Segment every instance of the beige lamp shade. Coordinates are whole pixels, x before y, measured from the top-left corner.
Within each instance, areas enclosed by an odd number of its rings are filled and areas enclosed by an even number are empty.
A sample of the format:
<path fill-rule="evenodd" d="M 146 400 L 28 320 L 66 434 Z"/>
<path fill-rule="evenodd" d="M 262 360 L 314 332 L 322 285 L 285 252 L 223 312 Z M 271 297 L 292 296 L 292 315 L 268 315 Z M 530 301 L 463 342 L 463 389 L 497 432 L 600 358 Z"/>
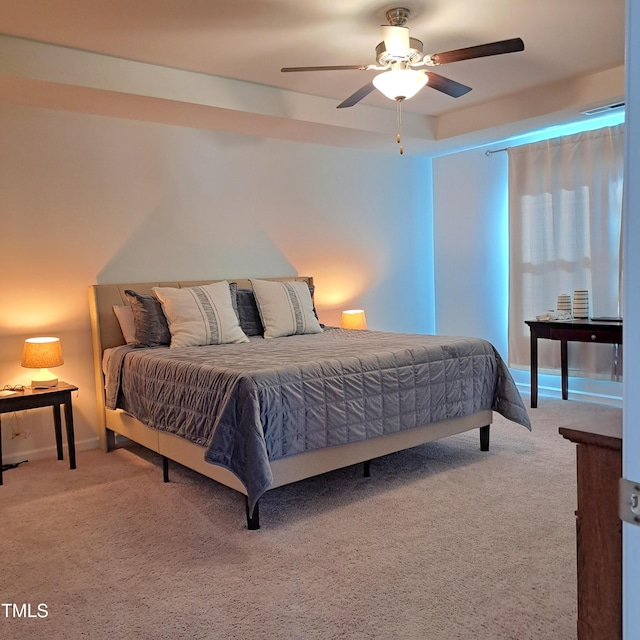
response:
<path fill-rule="evenodd" d="M 363 330 L 367 328 L 365 312 L 359 308 L 355 310 L 347 310 L 342 312 L 341 321 L 341 327 L 347 329 Z"/>
<path fill-rule="evenodd" d="M 50 337 L 37 337 L 26 339 L 24 345 L 21 365 L 26 368 L 41 369 L 32 380 L 31 384 L 32 388 L 45 388 L 58 386 L 58 379 L 47 368 L 54 367 L 64 364 L 60 341 L 58 338 Z"/>

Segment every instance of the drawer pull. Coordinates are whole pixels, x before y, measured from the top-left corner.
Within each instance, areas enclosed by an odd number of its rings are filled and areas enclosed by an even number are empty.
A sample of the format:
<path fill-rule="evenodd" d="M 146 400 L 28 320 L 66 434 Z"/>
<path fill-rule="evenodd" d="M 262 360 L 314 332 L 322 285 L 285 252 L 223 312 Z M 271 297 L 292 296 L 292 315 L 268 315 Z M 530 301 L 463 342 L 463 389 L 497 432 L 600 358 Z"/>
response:
<path fill-rule="evenodd" d="M 597 336 L 594 334 L 591 335 L 591 340 L 594 341 L 597 339 Z"/>

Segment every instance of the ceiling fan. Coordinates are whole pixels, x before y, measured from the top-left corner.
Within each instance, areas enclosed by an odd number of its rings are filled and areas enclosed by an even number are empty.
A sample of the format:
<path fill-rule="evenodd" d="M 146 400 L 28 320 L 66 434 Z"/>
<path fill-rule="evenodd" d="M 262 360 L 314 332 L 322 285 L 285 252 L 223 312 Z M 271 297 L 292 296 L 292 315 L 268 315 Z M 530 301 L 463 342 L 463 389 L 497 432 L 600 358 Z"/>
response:
<path fill-rule="evenodd" d="M 435 73 L 431 68 L 444 64 L 477 58 L 516 52 L 525 50 L 521 37 L 432 54 L 423 54 L 423 42 L 409 35 L 409 30 L 405 25 L 410 17 L 410 9 L 400 7 L 388 10 L 386 14 L 389 25 L 382 25 L 383 41 L 376 46 L 376 64 L 364 65 L 323 66 L 303 67 L 283 67 L 281 72 L 296 72 L 346 70 L 380 71 L 373 79 L 339 104 L 337 108 L 353 107 L 376 88 L 387 97 L 397 102 L 398 116 L 398 133 L 397 140 L 400 144 L 401 110 L 401 102 L 414 96 L 426 85 L 454 98 L 460 97 L 471 91 L 470 87 Z M 404 152 L 400 146 L 400 153 Z"/>

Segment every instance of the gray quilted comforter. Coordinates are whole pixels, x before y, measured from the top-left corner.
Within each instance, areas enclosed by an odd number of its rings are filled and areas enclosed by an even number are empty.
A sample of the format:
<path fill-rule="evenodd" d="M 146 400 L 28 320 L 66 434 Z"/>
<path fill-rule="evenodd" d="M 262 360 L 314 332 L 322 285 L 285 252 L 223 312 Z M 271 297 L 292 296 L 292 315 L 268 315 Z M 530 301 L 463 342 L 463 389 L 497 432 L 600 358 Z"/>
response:
<path fill-rule="evenodd" d="M 125 346 L 111 350 L 105 362 L 107 408 L 121 408 L 149 426 L 184 437 L 205 447 L 205 460 L 231 470 L 246 486 L 251 510 L 272 481 L 270 461 L 316 449 L 345 444 L 491 409 L 530 429 L 529 418 L 518 391 L 504 362 L 491 344 L 480 339 L 343 330 L 329 327 L 323 333 L 274 339 L 252 338 L 250 343 L 179 348 L 137 349 Z"/>

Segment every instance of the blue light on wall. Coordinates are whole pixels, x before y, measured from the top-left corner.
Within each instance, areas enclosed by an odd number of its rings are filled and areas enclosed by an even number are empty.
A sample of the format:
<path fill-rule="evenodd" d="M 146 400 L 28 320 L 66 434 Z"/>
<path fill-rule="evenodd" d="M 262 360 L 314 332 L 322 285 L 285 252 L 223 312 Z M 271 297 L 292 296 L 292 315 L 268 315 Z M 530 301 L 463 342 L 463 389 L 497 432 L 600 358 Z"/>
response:
<path fill-rule="evenodd" d="M 571 135 L 582 132 L 617 125 L 625 121 L 625 110 L 622 108 L 609 114 L 602 116 L 596 116 L 581 120 L 577 122 L 554 126 L 546 128 L 527 134 L 507 139 L 493 145 L 510 147 Z"/>

